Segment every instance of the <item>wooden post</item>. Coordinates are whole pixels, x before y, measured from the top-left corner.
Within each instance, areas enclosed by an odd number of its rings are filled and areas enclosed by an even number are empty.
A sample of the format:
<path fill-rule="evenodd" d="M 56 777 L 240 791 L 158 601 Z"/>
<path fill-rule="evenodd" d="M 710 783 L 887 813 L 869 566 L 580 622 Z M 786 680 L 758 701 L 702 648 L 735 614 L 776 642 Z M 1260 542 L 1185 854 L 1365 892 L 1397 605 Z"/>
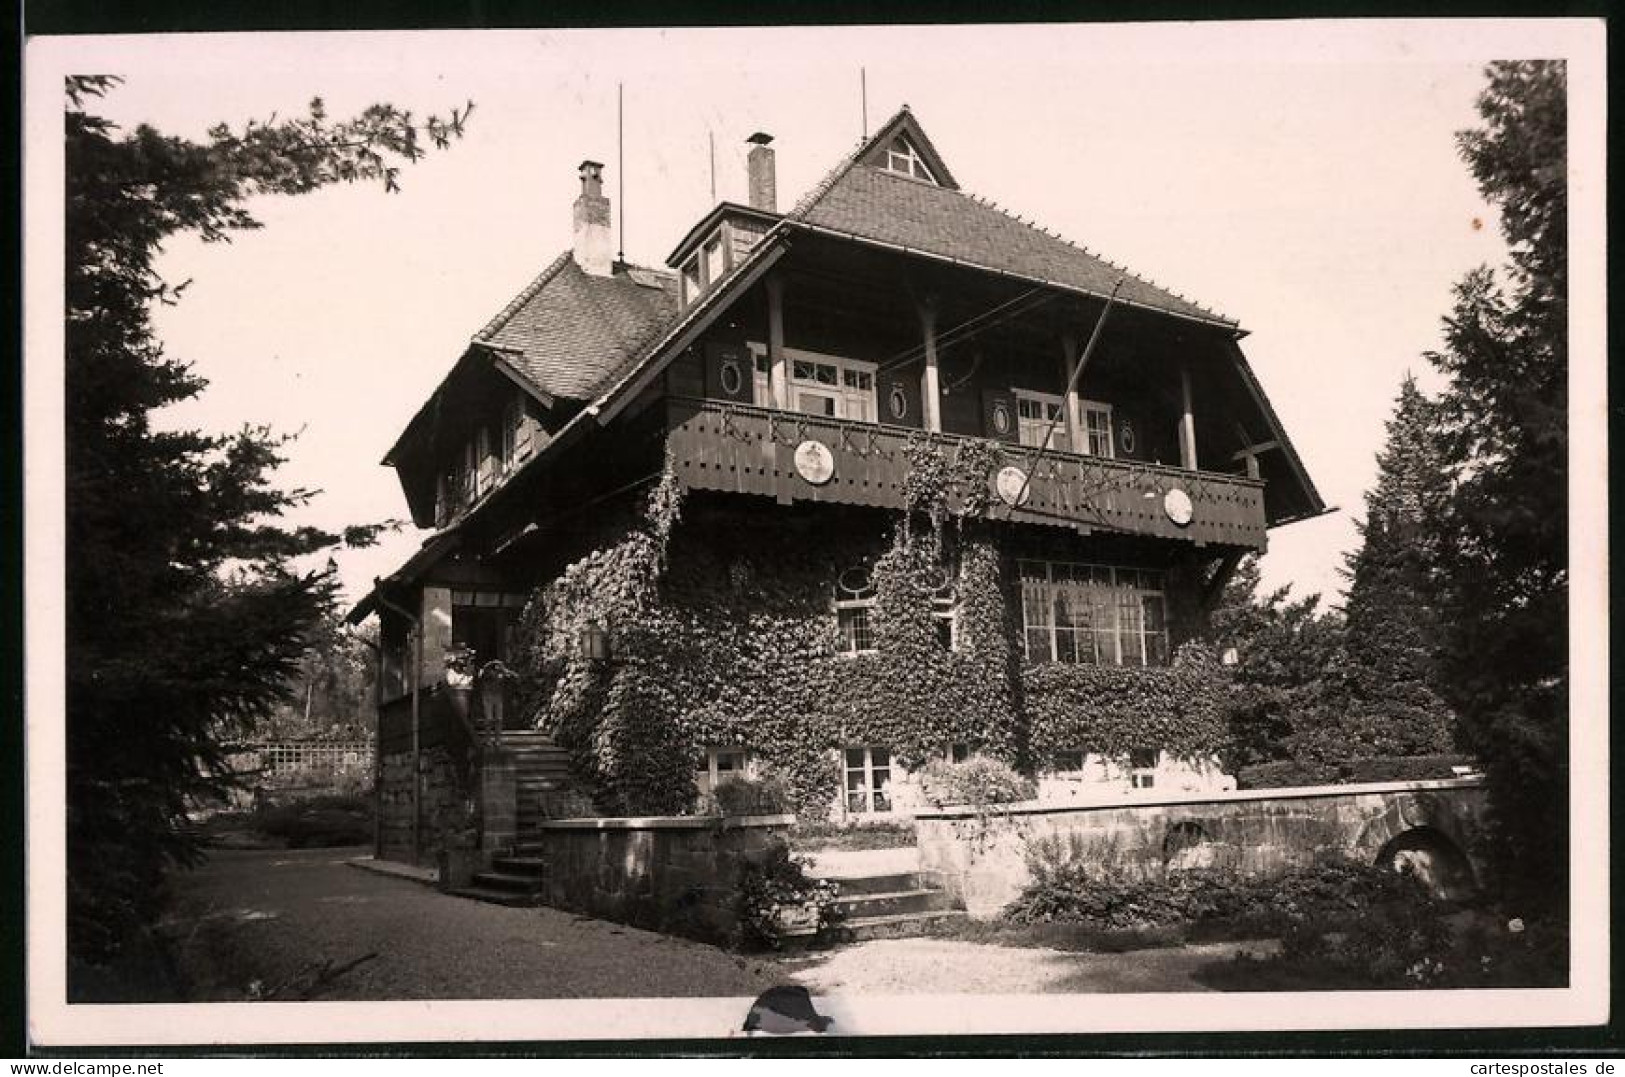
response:
<path fill-rule="evenodd" d="M 1081 436 L 1080 425 L 1080 392 L 1078 386 L 1081 378 L 1074 376 L 1079 357 L 1079 342 L 1075 333 L 1068 331 L 1062 334 L 1062 347 L 1068 388 L 1063 402 L 1068 452 L 1083 454 L 1087 448 Z"/>
<path fill-rule="evenodd" d="M 1198 470 L 1191 381 L 1188 364 L 1182 364 L 1180 370 L 1182 413 L 1179 427 L 1181 459 L 1181 466 L 1188 471 Z"/>
<path fill-rule="evenodd" d="M 940 381 L 935 329 L 937 314 L 937 305 L 934 297 L 925 297 L 917 303 L 923 338 L 924 358 L 921 391 L 923 421 L 927 432 L 941 432 L 940 399 Z"/>
<path fill-rule="evenodd" d="M 783 277 L 775 274 L 768 277 L 765 282 L 768 304 L 768 342 L 770 365 L 770 381 L 775 407 L 781 410 L 790 410 L 789 370 L 784 351 L 783 298 Z"/>

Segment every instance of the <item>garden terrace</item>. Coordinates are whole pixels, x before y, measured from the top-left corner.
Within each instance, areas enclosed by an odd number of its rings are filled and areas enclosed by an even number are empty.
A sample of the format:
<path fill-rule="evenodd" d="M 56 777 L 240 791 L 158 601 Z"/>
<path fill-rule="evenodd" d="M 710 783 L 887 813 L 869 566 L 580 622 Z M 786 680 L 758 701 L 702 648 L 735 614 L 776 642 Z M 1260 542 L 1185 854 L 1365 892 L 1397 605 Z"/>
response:
<path fill-rule="evenodd" d="M 970 438 L 859 421 L 783 412 L 749 405 L 675 396 L 667 398 L 668 444 L 677 476 L 686 488 L 763 495 L 787 505 L 797 500 L 905 509 L 905 482 L 910 470 L 909 439 L 924 439 L 951 459 Z M 1067 527 L 1086 535 L 1098 531 L 1149 536 L 1262 551 L 1266 545 L 1264 483 L 1243 477 L 1048 450 L 1034 462 L 1035 448 L 1003 446 L 1003 463 L 1031 472 L 1029 487 L 1019 508 L 993 497 L 988 513 L 994 519 Z M 799 474 L 795 459 L 798 447 L 810 439 L 828 448 L 834 463 L 832 477 L 819 485 Z M 1164 510 L 1163 497 L 1173 489 L 1183 490 L 1192 503 L 1192 519 L 1181 527 Z M 956 491 L 948 507 L 958 509 L 962 494 Z"/>

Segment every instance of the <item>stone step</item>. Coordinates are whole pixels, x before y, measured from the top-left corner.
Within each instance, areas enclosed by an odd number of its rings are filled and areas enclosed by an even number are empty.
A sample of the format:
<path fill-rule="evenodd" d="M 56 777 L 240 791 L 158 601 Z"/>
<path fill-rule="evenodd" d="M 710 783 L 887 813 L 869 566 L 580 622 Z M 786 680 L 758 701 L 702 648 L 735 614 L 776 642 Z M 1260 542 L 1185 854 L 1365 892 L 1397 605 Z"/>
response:
<path fill-rule="evenodd" d="M 475 874 L 472 879 L 475 888 L 507 892 L 534 894 L 542 888 L 542 881 L 532 874 L 509 873 L 505 871 L 495 870 Z"/>
<path fill-rule="evenodd" d="M 862 894 L 892 893 L 923 888 L 920 873 L 913 872 L 871 875 L 852 875 L 822 874 L 815 869 L 808 873 L 814 877 L 838 883 L 841 897 Z"/>
<path fill-rule="evenodd" d="M 452 895 L 494 904 L 515 907 L 533 907 L 541 904 L 539 893 L 497 890 L 475 885 L 451 890 Z"/>
<path fill-rule="evenodd" d="M 504 855 L 495 857 L 493 861 L 493 869 L 509 875 L 540 878 L 545 876 L 548 862 L 543 857 L 534 855 Z"/>
<path fill-rule="evenodd" d="M 835 905 L 850 920 L 902 914 L 947 911 L 951 900 L 945 890 L 909 889 L 901 891 L 842 895 Z"/>
<path fill-rule="evenodd" d="M 938 910 L 929 912 L 917 912 L 856 917 L 845 920 L 840 926 L 841 936 L 848 941 L 863 941 L 873 939 L 909 937 L 922 934 L 926 925 L 965 918 L 966 914 L 963 910 Z"/>

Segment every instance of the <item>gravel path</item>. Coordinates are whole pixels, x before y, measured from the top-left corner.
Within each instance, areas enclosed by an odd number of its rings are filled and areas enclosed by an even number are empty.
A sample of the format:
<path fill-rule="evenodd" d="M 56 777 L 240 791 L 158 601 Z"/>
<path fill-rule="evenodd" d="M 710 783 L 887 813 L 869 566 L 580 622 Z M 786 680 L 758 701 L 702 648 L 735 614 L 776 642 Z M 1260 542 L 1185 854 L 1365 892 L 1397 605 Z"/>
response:
<path fill-rule="evenodd" d="M 202 869 L 176 877 L 177 903 L 165 930 L 178 941 L 178 959 L 196 1001 L 218 1001 L 270 996 L 278 999 L 367 1000 L 698 996 L 753 996 L 785 978 L 772 961 L 736 956 L 716 948 L 545 908 L 508 908 L 445 895 L 421 883 L 358 870 L 345 862 L 366 850 L 216 851 Z M 364 958 L 363 962 L 324 983 L 317 980 L 325 962 L 335 969 Z"/>
<path fill-rule="evenodd" d="M 1258 944 L 1221 943 L 1107 954 L 1068 952 L 1039 948 L 1012 948 L 942 939 L 909 938 L 872 941 L 784 962 L 814 994 L 1071 993 L 1176 992 L 1212 990 L 1192 977 L 1201 967 L 1230 959 L 1239 949 L 1258 949 Z"/>

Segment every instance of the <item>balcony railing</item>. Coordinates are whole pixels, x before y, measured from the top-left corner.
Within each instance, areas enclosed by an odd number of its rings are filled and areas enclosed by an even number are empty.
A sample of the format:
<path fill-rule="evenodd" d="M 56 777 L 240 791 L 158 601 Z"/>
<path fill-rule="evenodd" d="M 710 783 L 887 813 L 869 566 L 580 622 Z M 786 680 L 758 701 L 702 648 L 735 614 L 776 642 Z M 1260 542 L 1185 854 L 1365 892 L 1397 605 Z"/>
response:
<path fill-rule="evenodd" d="M 679 478 L 688 488 L 764 495 L 783 503 L 807 501 L 904 508 L 904 482 L 910 466 L 906 447 L 911 436 L 928 436 L 942 453 L 952 454 L 969 438 L 946 434 L 923 435 L 914 429 L 807 415 L 695 398 L 673 397 L 668 398 L 668 442 Z M 1096 531 L 1156 536 L 1197 543 L 1263 549 L 1267 541 L 1262 482 L 1235 475 L 1193 471 L 1153 464 L 1048 451 L 1034 463 L 1034 448 L 1004 444 L 1002 464 L 1030 473 L 1028 487 L 1018 506 L 994 495 L 988 514 L 993 519 L 1069 527 L 1086 534 Z M 814 483 L 797 471 L 797 449 L 810 440 L 828 448 L 834 469 L 826 482 Z M 1181 490 L 1191 505 L 1188 522 L 1178 523 L 1168 495 Z"/>

